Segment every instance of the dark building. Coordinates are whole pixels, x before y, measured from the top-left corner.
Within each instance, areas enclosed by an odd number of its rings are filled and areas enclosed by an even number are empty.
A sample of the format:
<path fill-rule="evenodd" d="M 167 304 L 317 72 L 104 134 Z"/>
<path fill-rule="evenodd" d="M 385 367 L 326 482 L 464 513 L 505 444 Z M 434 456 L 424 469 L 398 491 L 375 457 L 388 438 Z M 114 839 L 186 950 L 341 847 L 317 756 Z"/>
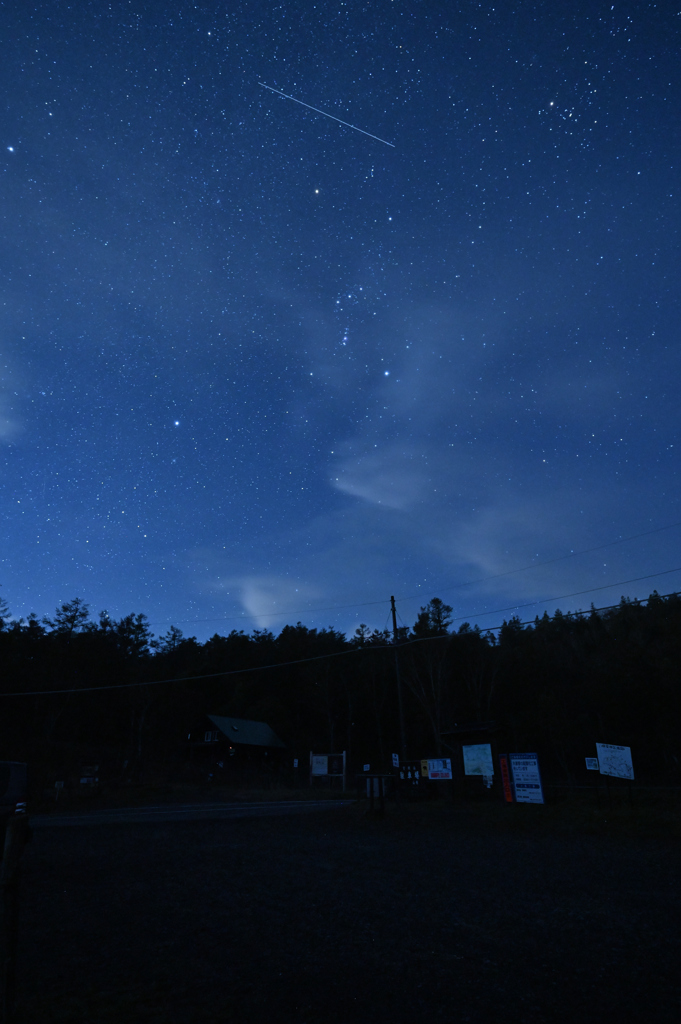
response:
<path fill-rule="evenodd" d="M 209 714 L 189 736 L 190 759 L 197 768 L 204 769 L 212 780 L 243 785 L 270 784 L 283 775 L 286 746 L 267 723 L 258 721 Z"/>

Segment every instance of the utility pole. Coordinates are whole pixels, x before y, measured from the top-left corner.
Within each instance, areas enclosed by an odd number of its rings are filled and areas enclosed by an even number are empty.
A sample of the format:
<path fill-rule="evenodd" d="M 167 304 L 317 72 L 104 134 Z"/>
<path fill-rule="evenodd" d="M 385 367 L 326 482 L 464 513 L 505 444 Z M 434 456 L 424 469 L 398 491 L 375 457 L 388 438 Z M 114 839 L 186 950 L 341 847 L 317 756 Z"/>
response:
<path fill-rule="evenodd" d="M 395 597 L 391 596 L 391 606 L 393 629 L 393 641 L 395 648 L 395 667 L 398 701 L 398 705 L 400 736 L 400 757 L 402 761 L 406 761 L 407 755 L 402 692 L 398 652 L 398 635 L 396 615 Z"/>

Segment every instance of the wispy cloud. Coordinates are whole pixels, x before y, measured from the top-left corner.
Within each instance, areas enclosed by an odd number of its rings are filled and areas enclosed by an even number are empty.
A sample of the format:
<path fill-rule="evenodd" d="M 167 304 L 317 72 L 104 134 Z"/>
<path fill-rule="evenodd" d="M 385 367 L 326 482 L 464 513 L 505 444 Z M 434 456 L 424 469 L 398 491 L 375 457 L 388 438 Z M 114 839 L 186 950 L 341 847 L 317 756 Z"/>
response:
<path fill-rule="evenodd" d="M 279 617 L 299 613 L 302 604 L 319 596 L 320 592 L 318 588 L 295 582 L 276 576 L 261 576 L 253 575 L 233 581 L 239 589 L 241 602 L 245 610 L 256 622 L 260 628 L 272 628 L 283 624 Z"/>
<path fill-rule="evenodd" d="M 428 489 L 428 478 L 426 456 L 412 448 L 395 446 L 387 446 L 380 449 L 376 445 L 376 450 L 341 460 L 331 471 L 330 482 L 336 489 L 374 504 L 394 509 L 409 509 L 424 498 Z"/>
<path fill-rule="evenodd" d="M 206 548 L 196 548 L 188 554 L 187 567 L 194 588 L 202 593 L 212 595 L 220 601 L 225 614 L 231 622 L 239 612 L 262 628 L 278 629 L 293 617 L 305 616 L 304 608 L 311 602 L 318 601 L 324 594 L 320 588 L 301 579 L 288 578 L 284 567 L 280 576 L 274 572 L 266 573 L 244 572 L 235 571 L 234 561 L 226 553 Z M 235 558 L 243 562 L 243 556 L 235 553 Z"/>

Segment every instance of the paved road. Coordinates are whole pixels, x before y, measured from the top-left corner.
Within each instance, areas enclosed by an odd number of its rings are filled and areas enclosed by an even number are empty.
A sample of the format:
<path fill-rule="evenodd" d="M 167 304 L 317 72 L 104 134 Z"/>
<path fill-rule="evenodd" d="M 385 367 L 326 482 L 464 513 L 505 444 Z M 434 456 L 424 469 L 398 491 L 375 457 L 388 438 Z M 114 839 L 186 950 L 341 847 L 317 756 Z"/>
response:
<path fill-rule="evenodd" d="M 43 828 L 141 822 L 165 822 L 239 818 L 244 817 L 284 815 L 330 809 L 349 805 L 354 801 L 346 800 L 326 800 L 320 801 L 302 800 L 241 803 L 222 803 L 179 805 L 166 805 L 100 810 L 70 814 L 63 813 L 30 815 L 30 823 L 33 828 Z"/>

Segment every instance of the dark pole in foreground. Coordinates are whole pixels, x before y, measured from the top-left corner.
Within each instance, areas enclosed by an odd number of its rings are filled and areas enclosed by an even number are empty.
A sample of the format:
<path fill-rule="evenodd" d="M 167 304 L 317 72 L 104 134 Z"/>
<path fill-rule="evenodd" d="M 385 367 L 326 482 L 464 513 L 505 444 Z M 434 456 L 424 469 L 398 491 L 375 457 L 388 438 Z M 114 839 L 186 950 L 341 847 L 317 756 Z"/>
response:
<path fill-rule="evenodd" d="M 14 1007 L 16 991 L 16 963 L 18 932 L 19 869 L 21 856 L 29 833 L 28 822 L 24 814 L 10 819 L 7 824 L 2 862 L 0 868 L 0 1024 L 9 1024 Z"/>
<path fill-rule="evenodd" d="M 402 761 L 406 760 L 407 755 L 405 729 L 403 708 L 402 691 L 397 644 L 398 642 L 398 633 L 397 628 L 395 598 L 391 596 L 391 606 L 393 629 L 393 640 L 395 647 L 395 666 L 398 703 L 400 738 L 400 757 Z"/>

